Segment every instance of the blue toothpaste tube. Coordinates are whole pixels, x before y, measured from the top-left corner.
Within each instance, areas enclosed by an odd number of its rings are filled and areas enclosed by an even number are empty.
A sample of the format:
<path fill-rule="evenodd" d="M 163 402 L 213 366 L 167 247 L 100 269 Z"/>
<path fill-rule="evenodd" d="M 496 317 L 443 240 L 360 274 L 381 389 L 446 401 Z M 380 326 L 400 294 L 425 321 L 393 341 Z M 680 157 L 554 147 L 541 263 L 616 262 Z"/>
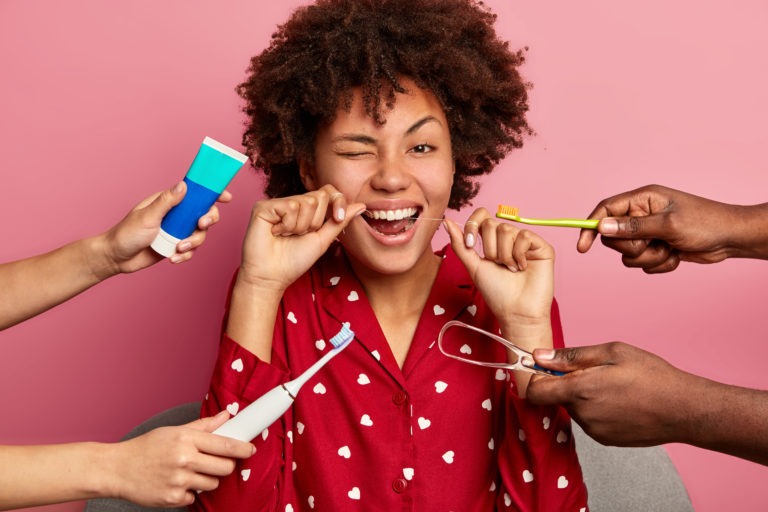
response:
<path fill-rule="evenodd" d="M 184 179 L 187 187 L 187 191 L 182 201 L 168 212 L 161 223 L 161 231 L 150 246 L 158 253 L 166 257 L 172 256 L 176 251 L 177 243 L 192 234 L 196 229 L 198 220 L 208 211 L 246 161 L 247 156 L 209 137 L 205 137 L 197 154 Z"/>

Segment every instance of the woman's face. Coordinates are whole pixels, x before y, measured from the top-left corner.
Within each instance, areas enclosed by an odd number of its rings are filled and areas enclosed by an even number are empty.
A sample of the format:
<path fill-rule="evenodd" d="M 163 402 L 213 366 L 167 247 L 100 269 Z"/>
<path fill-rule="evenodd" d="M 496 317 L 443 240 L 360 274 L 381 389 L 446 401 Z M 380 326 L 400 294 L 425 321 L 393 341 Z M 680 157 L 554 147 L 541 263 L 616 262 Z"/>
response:
<path fill-rule="evenodd" d="M 302 165 L 302 175 L 305 186 L 311 190 L 330 183 L 344 194 L 348 201 L 366 203 L 367 211 L 346 228 L 341 239 L 350 256 L 375 272 L 385 274 L 403 273 L 411 269 L 423 258 L 432 257 L 431 240 L 440 223 L 443 216 L 449 201 L 453 180 L 454 168 L 448 123 L 439 102 L 432 93 L 419 88 L 410 80 L 404 78 L 401 82 L 408 92 L 396 95 L 394 107 L 385 113 L 386 124 L 378 125 L 364 112 L 361 91 L 355 89 L 351 111 L 339 109 L 333 122 L 319 130 L 315 145 L 314 166 Z"/>

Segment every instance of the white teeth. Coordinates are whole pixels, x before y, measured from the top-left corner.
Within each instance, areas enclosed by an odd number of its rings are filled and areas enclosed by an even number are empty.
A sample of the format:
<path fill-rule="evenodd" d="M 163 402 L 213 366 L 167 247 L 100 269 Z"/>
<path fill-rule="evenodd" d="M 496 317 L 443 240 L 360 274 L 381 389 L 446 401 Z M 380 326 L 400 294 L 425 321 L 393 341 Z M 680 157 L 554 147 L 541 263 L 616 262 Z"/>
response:
<path fill-rule="evenodd" d="M 374 219 L 392 221 L 406 219 L 415 216 L 418 212 L 418 208 L 404 208 L 406 209 L 386 210 L 369 210 L 366 214 Z"/>

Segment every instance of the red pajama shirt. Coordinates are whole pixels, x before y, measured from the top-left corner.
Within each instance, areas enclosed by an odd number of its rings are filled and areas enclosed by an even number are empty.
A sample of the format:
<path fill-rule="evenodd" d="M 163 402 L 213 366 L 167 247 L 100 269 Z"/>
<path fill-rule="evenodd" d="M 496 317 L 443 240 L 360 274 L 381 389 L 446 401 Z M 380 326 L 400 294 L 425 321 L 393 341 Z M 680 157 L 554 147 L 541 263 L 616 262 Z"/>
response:
<path fill-rule="evenodd" d="M 356 339 L 303 386 L 291 409 L 253 441 L 258 450 L 250 459 L 239 461 L 236 469 L 215 491 L 200 493 L 190 510 L 223 511 L 484 511 L 587 511 L 587 496 L 572 437 L 569 416 L 559 407 L 537 407 L 517 397 L 514 382 L 505 371 L 474 366 L 444 357 L 436 345 L 436 337 L 446 321 L 456 319 L 496 333 L 499 327 L 465 269 L 449 247 L 440 252 L 444 259 L 419 322 L 403 368 L 399 368 L 363 291 L 339 245 L 332 246 L 313 268 L 285 291 L 275 326 L 271 363 L 265 363 L 224 335 L 202 414 L 207 417 L 225 408 L 235 413 L 278 384 L 296 377 L 331 349 L 329 341 L 347 321 Z M 497 360 L 505 361 L 505 348 L 494 342 L 478 348 Z M 564 346 L 556 303 L 552 315 L 555 348 Z"/>

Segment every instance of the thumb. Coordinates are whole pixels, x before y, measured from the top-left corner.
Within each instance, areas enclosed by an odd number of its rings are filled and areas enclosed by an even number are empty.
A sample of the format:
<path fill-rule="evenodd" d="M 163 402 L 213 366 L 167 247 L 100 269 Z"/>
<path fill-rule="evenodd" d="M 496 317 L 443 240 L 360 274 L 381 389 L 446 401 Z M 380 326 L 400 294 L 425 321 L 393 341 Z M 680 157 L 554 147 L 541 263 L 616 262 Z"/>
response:
<path fill-rule="evenodd" d="M 601 234 L 607 237 L 621 238 L 626 239 L 653 239 L 655 238 L 664 239 L 667 231 L 665 228 L 666 223 L 666 216 L 663 214 L 653 214 L 645 216 L 617 217 L 607 217 L 602 219 L 598 225 L 598 229 Z"/>
<path fill-rule="evenodd" d="M 162 219 L 171 209 L 182 201 L 187 189 L 186 183 L 182 181 L 175 185 L 170 189 L 166 189 L 161 193 L 148 205 L 143 210 L 152 217 L 156 217 Z"/>
<path fill-rule="evenodd" d="M 447 218 L 442 222 L 450 238 L 451 246 L 454 252 L 465 267 L 473 273 L 471 269 L 477 266 L 481 258 L 474 249 L 466 246 L 463 234 L 458 224 Z"/>
<path fill-rule="evenodd" d="M 324 225 L 317 232 L 328 245 L 332 243 L 334 239 L 338 237 L 346 227 L 365 211 L 366 207 L 364 203 L 354 203 L 346 207 L 343 221 L 338 221 L 332 219 L 324 223 Z"/>
<path fill-rule="evenodd" d="M 230 415 L 225 409 L 213 416 L 199 419 L 186 424 L 185 426 L 192 429 L 207 432 L 212 432 L 221 426 L 229 419 Z"/>
<path fill-rule="evenodd" d="M 549 369 L 565 372 L 570 372 L 607 364 L 611 364 L 610 356 L 606 352 L 604 345 L 597 345 L 595 346 L 571 347 L 560 349 L 535 349 L 532 353 L 537 364 Z"/>

